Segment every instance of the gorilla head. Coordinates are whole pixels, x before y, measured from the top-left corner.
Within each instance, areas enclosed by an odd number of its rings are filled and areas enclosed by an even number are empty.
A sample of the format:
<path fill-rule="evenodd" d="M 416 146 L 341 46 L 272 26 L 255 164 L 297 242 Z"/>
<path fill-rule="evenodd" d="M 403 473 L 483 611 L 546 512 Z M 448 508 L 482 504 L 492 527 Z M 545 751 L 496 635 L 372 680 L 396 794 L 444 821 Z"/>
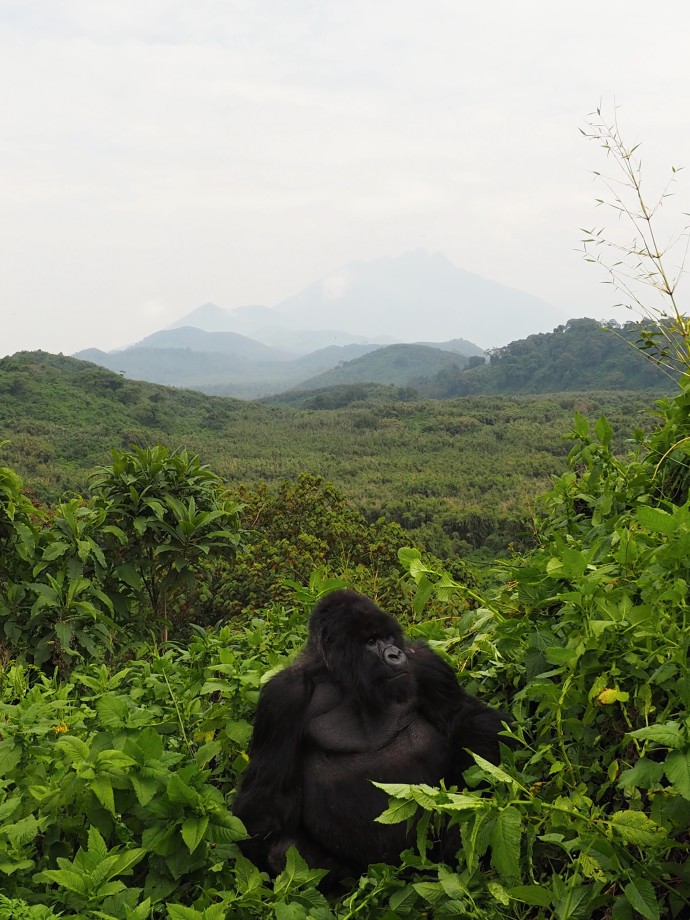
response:
<path fill-rule="evenodd" d="M 306 651 L 307 657 L 319 658 L 336 681 L 346 688 L 364 705 L 377 705 L 389 698 L 399 699 L 413 692 L 414 680 L 408 657 L 405 638 L 399 623 L 369 599 L 348 588 L 327 595 L 318 602 L 309 619 L 309 639 Z"/>

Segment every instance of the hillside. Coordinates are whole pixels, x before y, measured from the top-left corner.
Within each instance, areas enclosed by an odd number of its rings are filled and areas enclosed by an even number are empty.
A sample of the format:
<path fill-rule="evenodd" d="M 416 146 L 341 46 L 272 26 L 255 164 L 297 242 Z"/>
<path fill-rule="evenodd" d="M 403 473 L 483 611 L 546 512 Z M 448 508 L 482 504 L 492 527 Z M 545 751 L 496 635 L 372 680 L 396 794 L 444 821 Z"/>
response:
<path fill-rule="evenodd" d="M 422 394 L 436 398 L 444 398 L 476 394 L 534 394 L 551 392 L 624 389 L 633 390 L 668 390 L 671 384 L 668 378 L 633 346 L 639 339 L 639 325 L 631 322 L 622 326 L 612 321 L 603 324 L 593 319 L 571 319 L 550 333 L 537 334 L 491 351 L 489 363 L 463 368 L 447 368 L 428 374 L 416 384 Z"/>
<path fill-rule="evenodd" d="M 306 378 L 376 349 L 379 345 L 360 345 L 330 346 L 300 357 L 295 357 L 238 334 L 227 332 L 208 332 L 190 327 L 154 333 L 132 347 L 108 353 L 92 348 L 78 353 L 75 358 L 92 362 L 129 379 L 192 389 L 214 395 L 222 395 L 248 399 L 283 390 L 299 383 Z"/>
<path fill-rule="evenodd" d="M 440 553 L 464 552 L 483 546 L 502 548 L 524 530 L 534 500 L 565 467 L 568 449 L 562 433 L 571 429 L 575 409 L 593 418 L 606 412 L 619 442 L 636 427 L 650 424 L 648 396 L 626 393 L 563 394 L 549 397 L 475 397 L 443 401 L 410 398 L 409 390 L 374 389 L 362 398 L 328 411 L 262 405 L 127 380 L 98 366 L 70 358 L 37 352 L 18 354 L 0 361 L 0 441 L 5 441 L 0 461 L 18 470 L 30 490 L 48 502 L 67 491 L 87 491 L 89 471 L 108 461 L 111 448 L 163 444 L 172 448 L 183 447 L 198 454 L 230 483 L 274 483 L 307 472 L 330 479 L 371 521 L 381 515 L 406 527 L 416 541 Z"/>
<path fill-rule="evenodd" d="M 442 350 L 437 347 L 409 344 L 398 344 L 384 347 L 304 381 L 299 386 L 300 390 L 318 389 L 343 384 L 368 382 L 402 386 L 409 385 L 417 378 L 440 372 L 446 368 L 462 367 L 468 363 L 468 358 L 456 352 Z"/>
<path fill-rule="evenodd" d="M 304 390 L 323 390 L 329 387 L 365 383 L 414 388 L 424 397 L 443 398 L 471 395 L 509 395 L 600 390 L 667 390 L 670 381 L 633 346 L 639 336 L 638 323 L 620 324 L 586 319 L 572 319 L 552 332 L 536 334 L 491 351 L 487 363 L 480 348 L 463 339 L 432 343 L 382 345 L 371 343 L 334 344 L 295 358 L 234 332 L 209 332 L 188 326 L 153 334 L 134 346 L 108 354 L 92 349 L 77 355 L 133 379 L 191 388 L 213 395 L 223 395 L 249 399 L 285 392 L 290 403 L 292 390 L 297 391 L 297 404 Z"/>
<path fill-rule="evenodd" d="M 304 329 L 299 322 L 268 307 L 256 305 L 250 305 L 229 310 L 212 303 L 206 303 L 185 315 L 168 327 L 169 331 L 186 326 L 191 326 L 210 333 L 230 331 L 244 335 L 271 347 L 287 350 L 297 355 L 303 355 L 332 345 L 343 346 L 358 343 L 377 345 L 394 343 L 395 339 L 388 335 L 369 337 L 359 332 L 348 332 L 335 328 L 324 328 L 323 322 L 316 328 Z"/>
<path fill-rule="evenodd" d="M 244 335 L 232 332 L 218 332 L 210 333 L 192 326 L 185 326 L 170 330 L 161 330 L 152 334 L 135 344 L 131 348 L 153 348 L 164 349 L 187 348 L 195 352 L 218 353 L 249 358 L 260 361 L 282 361 L 297 357 L 289 352 L 273 348 Z"/>
<path fill-rule="evenodd" d="M 194 389 L 213 395 L 224 395 L 249 399 L 284 391 L 316 376 L 315 386 L 328 386 L 331 382 L 376 381 L 389 384 L 407 383 L 410 377 L 422 373 L 423 369 L 440 369 L 452 363 L 450 357 L 438 356 L 439 349 L 455 356 L 455 362 L 462 366 L 467 360 L 456 356 L 481 356 L 483 351 L 463 338 L 426 346 L 435 355 L 427 355 L 428 360 L 409 352 L 407 356 L 393 355 L 363 366 L 355 365 L 343 375 L 336 372 L 334 380 L 321 381 L 318 375 L 382 348 L 380 343 L 330 341 L 327 333 L 293 333 L 300 343 L 295 352 L 290 352 L 286 342 L 280 350 L 237 332 L 218 330 L 210 331 L 187 324 L 153 333 L 134 345 L 110 352 L 87 348 L 72 357 L 95 363 L 130 379 Z M 218 317 L 219 306 L 208 304 L 189 315 L 197 321 L 222 324 L 224 319 Z M 305 343 L 309 341 L 328 341 L 327 345 L 304 353 Z"/>

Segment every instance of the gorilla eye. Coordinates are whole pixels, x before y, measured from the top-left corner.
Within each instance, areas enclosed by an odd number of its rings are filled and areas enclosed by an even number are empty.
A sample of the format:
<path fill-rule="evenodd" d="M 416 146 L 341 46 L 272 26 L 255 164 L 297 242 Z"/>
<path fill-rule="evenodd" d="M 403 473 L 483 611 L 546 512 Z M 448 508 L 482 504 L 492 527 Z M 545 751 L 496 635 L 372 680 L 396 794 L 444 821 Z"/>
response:
<path fill-rule="evenodd" d="M 371 647 L 375 645 L 377 641 L 375 637 L 370 637 L 367 641 L 367 645 Z"/>

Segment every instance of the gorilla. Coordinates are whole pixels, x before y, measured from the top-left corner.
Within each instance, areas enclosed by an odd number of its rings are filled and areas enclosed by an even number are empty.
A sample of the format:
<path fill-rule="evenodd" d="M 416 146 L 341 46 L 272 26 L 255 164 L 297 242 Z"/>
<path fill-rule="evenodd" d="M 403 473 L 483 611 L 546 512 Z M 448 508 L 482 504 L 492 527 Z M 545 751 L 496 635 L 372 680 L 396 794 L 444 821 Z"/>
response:
<path fill-rule="evenodd" d="M 460 686 L 451 667 L 423 642 L 407 643 L 399 623 L 368 598 L 352 590 L 341 589 L 322 597 L 310 616 L 308 642 L 295 663 L 269 680 L 260 693 L 247 767 L 233 808 L 252 838 L 243 844 L 243 851 L 258 866 L 274 875 L 283 869 L 287 849 L 294 844 L 310 866 L 327 869 L 326 887 L 366 871 L 368 864 L 379 862 L 397 863 L 401 852 L 415 841 L 405 824 L 383 825 L 373 820 L 387 808 L 387 795 L 370 782 L 463 785 L 463 771 L 474 762 L 465 748 L 496 764 L 500 760 L 498 736 L 509 716 L 475 699 Z"/>

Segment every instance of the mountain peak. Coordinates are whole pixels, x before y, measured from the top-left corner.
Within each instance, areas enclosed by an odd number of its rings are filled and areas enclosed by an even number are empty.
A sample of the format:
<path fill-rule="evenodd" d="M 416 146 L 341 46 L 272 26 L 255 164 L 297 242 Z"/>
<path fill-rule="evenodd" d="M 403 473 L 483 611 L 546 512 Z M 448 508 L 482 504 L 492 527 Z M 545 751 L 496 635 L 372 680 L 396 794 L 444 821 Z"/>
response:
<path fill-rule="evenodd" d="M 323 277 L 302 291 L 278 304 L 273 311 L 307 329 L 333 327 L 370 336 L 386 333 L 406 341 L 459 338 L 469 339 L 485 348 L 504 344 L 532 333 L 549 330 L 563 322 L 565 317 L 557 308 L 534 296 L 489 280 L 455 266 L 443 253 L 417 249 L 395 257 L 386 257 L 369 262 L 353 262 Z"/>

